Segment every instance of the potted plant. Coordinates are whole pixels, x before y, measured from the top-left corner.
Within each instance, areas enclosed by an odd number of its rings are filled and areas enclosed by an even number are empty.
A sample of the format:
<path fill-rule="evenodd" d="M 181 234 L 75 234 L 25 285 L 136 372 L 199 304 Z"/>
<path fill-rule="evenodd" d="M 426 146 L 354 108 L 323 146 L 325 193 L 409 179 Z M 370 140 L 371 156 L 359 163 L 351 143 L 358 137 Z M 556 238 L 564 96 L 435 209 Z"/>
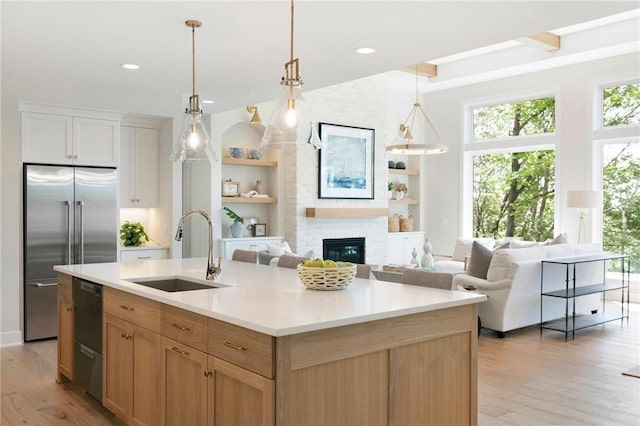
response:
<path fill-rule="evenodd" d="M 120 230 L 120 237 L 123 246 L 127 247 L 134 246 L 140 246 L 149 241 L 148 235 L 146 233 L 143 226 L 140 222 L 132 222 L 126 221 L 122 223 Z"/>
<path fill-rule="evenodd" d="M 230 229 L 232 237 L 235 238 L 241 237 L 243 234 L 243 218 L 236 213 L 232 210 L 225 206 L 223 208 L 229 218 L 233 220 L 233 222 L 230 226 Z"/>
<path fill-rule="evenodd" d="M 393 199 L 393 193 L 394 187 L 395 185 L 393 181 L 389 181 L 388 184 L 388 199 Z"/>

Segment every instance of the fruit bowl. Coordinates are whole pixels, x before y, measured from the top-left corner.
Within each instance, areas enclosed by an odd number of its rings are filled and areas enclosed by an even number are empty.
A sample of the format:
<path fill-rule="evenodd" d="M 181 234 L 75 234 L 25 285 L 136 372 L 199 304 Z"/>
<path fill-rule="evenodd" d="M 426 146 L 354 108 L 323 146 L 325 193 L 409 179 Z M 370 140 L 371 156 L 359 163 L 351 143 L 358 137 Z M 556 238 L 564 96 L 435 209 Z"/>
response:
<path fill-rule="evenodd" d="M 348 262 L 336 262 L 337 267 L 312 267 L 301 264 L 297 265 L 297 273 L 300 280 L 306 288 L 317 290 L 338 290 L 342 289 L 351 283 L 355 277 L 357 268 L 356 265 Z"/>

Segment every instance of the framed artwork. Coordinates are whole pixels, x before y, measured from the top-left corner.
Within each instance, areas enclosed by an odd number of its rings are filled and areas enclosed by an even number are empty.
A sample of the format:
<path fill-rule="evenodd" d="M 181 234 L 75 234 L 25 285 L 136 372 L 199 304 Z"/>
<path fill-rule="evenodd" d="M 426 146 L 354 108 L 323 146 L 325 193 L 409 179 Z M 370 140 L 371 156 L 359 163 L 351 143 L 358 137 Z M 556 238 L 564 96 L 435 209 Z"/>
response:
<path fill-rule="evenodd" d="M 318 194 L 319 198 L 332 199 L 374 199 L 374 129 L 356 127 L 325 123 L 319 123 L 319 135 L 325 146 L 319 150 L 319 167 Z"/>
<path fill-rule="evenodd" d="M 222 196 L 231 197 L 239 196 L 240 195 L 239 182 L 236 182 L 229 180 L 225 181 L 222 181 Z"/>
<path fill-rule="evenodd" d="M 259 237 L 266 236 L 266 224 L 262 224 L 258 223 L 253 225 L 254 233 L 254 237 Z"/>

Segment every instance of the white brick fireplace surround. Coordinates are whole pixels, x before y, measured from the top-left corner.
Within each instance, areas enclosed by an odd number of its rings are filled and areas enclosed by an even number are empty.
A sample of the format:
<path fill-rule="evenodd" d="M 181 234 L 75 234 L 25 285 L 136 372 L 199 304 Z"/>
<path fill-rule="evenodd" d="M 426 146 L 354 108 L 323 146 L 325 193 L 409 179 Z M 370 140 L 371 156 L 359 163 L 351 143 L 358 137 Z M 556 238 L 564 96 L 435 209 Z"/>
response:
<path fill-rule="evenodd" d="M 398 121 L 393 118 L 389 120 L 388 107 L 388 84 L 381 80 L 369 78 L 314 91 L 304 94 L 314 113 L 313 121 L 375 129 L 374 176 L 374 200 L 318 199 L 318 153 L 309 146 L 298 149 L 295 153 L 288 153 L 280 164 L 286 168 L 286 206 L 285 237 L 299 254 L 312 249 L 318 257 L 322 256 L 323 239 L 361 237 L 365 238 L 366 263 L 381 264 L 386 263 L 387 253 L 387 217 L 329 218 L 306 217 L 305 212 L 307 207 L 357 208 L 387 208 L 387 159 L 385 153 L 385 144 L 389 139 L 388 122 Z"/>

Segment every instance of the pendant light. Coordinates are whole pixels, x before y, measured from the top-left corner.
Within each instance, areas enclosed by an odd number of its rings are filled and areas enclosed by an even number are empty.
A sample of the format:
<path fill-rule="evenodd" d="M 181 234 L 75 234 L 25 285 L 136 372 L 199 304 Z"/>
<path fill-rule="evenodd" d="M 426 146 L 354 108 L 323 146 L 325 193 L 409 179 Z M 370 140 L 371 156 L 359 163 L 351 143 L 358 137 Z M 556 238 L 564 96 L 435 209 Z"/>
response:
<path fill-rule="evenodd" d="M 285 65 L 285 71 L 280 83 L 283 87 L 278 103 L 265 130 L 261 143 L 261 148 L 286 150 L 297 148 L 299 135 L 316 149 L 321 147 L 321 142 L 315 131 L 314 133 L 309 109 L 305 100 L 302 95 L 301 87 L 303 83 L 299 70 L 299 59 L 294 57 L 294 0 L 291 0 L 290 39 L 290 59 Z"/>
<path fill-rule="evenodd" d="M 423 155 L 444 153 L 448 151 L 448 146 L 442 143 L 438 133 L 427 116 L 418 100 L 418 66 L 416 66 L 416 100 L 406 120 L 400 126 L 399 132 L 391 144 L 387 146 L 386 151 L 393 154 L 418 155 Z M 439 143 L 427 143 L 427 128 L 430 127 Z"/>
<path fill-rule="evenodd" d="M 207 160 L 211 162 L 218 160 L 217 156 L 211 146 L 211 140 L 202 120 L 202 111 L 200 105 L 199 97 L 196 93 L 195 76 L 195 28 L 201 27 L 201 22 L 196 20 L 186 20 L 185 25 L 191 28 L 192 34 L 192 95 L 189 99 L 189 104 L 185 111 L 185 119 L 182 131 L 170 159 L 172 161 Z"/>

